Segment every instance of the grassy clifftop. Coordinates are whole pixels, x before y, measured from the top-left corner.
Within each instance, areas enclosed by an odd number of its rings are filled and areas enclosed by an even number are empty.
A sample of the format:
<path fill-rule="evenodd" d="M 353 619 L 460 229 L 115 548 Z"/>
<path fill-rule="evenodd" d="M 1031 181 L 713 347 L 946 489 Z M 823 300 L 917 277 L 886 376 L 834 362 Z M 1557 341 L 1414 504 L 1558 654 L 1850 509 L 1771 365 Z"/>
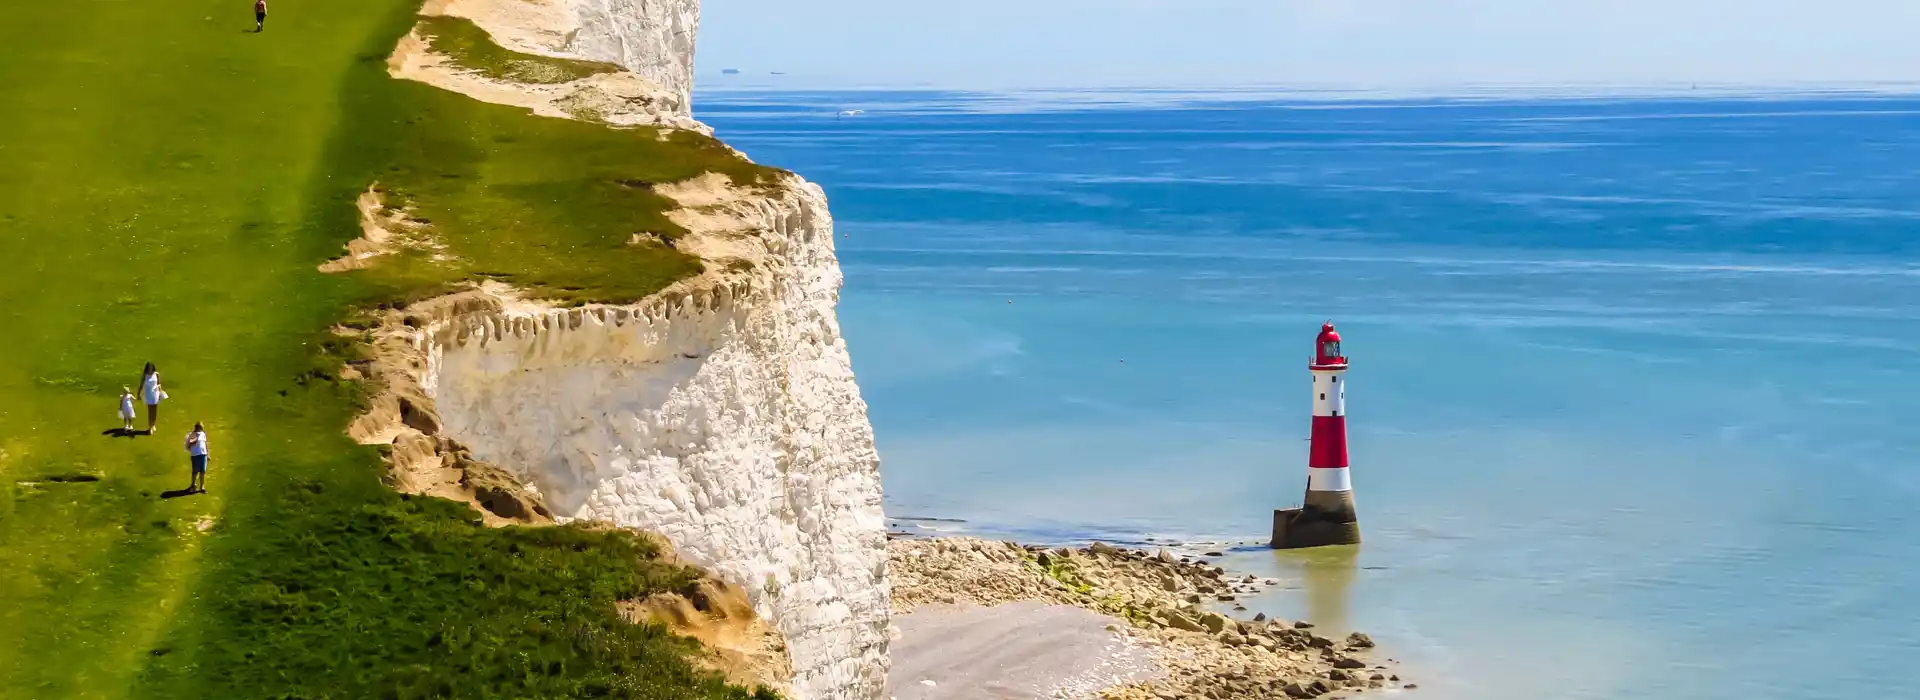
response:
<path fill-rule="evenodd" d="M 774 171 L 745 160 L 717 140 L 697 133 L 643 128 L 616 129 L 590 122 L 533 117 L 520 108 L 483 103 L 424 84 L 388 78 L 382 66 L 362 66 L 348 89 L 366 98 L 349 104 L 348 122 L 355 130 L 335 141 L 340 171 L 361 173 L 361 186 L 376 182 L 390 205 L 425 223 L 439 251 L 417 250 L 385 260 L 358 274 L 366 284 L 406 297 L 436 291 L 453 282 L 485 278 L 503 280 L 553 300 L 622 302 L 638 299 L 699 270 L 698 261 L 669 247 L 633 245 L 636 232 L 669 242 L 686 232 L 664 215 L 674 204 L 651 187 L 717 171 L 741 186 L 766 183 Z M 580 78 L 611 66 L 520 54 L 501 48 L 468 20 L 443 17 L 421 18 L 417 29 L 437 51 L 452 56 L 457 63 L 492 78 L 515 79 L 522 73 L 557 73 Z"/>
<path fill-rule="evenodd" d="M 163 3 L 5 3 L 0 14 L 0 232 L 0 319 L 15 341 L 0 345 L 0 630 L 0 698 L 119 697 L 553 697 L 750 698 L 691 666 L 687 642 L 620 619 L 613 601 L 689 585 L 688 573 L 631 538 L 571 528 L 486 530 L 463 505 L 398 495 L 381 485 L 378 454 L 343 437 L 356 390 L 336 378 L 348 348 L 323 330 L 357 306 L 413 296 L 486 275 L 572 299 L 636 299 L 698 268 L 672 249 L 628 246 L 633 232 L 674 233 L 649 185 L 716 169 L 749 180 L 762 173 L 709 139 L 540 118 L 386 76 L 385 57 L 415 22 L 418 0 L 349 0 L 275 7 L 267 32 L 255 35 L 244 2 L 187 0 Z M 337 277 L 314 270 L 359 231 L 353 199 L 374 181 L 401 198 L 447 247 L 446 260 L 422 256 Z M 170 393 L 155 437 L 108 438 L 119 387 L 135 384 L 142 362 L 155 361 Z M 207 423 L 214 454 L 209 494 L 164 498 L 188 480 L 180 438 L 195 420 Z"/>

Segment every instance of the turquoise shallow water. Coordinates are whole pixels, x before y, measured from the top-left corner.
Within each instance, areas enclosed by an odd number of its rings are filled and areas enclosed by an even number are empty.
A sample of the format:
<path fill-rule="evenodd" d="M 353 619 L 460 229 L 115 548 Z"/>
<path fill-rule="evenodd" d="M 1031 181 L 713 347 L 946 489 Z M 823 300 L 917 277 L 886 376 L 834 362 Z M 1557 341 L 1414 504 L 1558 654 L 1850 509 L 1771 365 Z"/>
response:
<path fill-rule="evenodd" d="M 1348 395 L 1354 479 L 1367 542 L 1356 550 L 1284 555 L 1249 546 L 1229 551 L 1225 565 L 1301 582 L 1246 603 L 1252 609 L 1371 631 L 1432 698 L 1920 698 L 1920 432 L 1920 173 L 1920 98 L 1854 96 L 1611 100 L 1343 101 L 1119 95 L 1100 102 L 972 94 L 836 93 L 703 94 L 703 117 L 756 159 L 799 171 L 827 188 L 838 221 L 847 282 L 840 315 L 879 438 L 890 515 L 963 519 L 946 527 L 1034 540 L 1261 539 L 1272 508 L 1295 503 L 1303 486 L 1309 407 L 1305 362 L 1319 321 L 1336 320 L 1353 361 Z"/>

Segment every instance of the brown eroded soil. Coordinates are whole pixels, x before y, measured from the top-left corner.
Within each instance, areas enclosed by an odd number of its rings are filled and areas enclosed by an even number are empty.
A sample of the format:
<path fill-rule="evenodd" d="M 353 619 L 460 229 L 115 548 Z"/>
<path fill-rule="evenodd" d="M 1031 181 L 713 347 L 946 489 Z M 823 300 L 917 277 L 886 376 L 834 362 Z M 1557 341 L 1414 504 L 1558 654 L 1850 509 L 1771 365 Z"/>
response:
<path fill-rule="evenodd" d="M 325 273 L 339 273 L 366 267 L 377 257 L 405 249 L 431 250 L 435 256 L 444 256 L 442 245 L 433 240 L 429 225 L 411 217 L 405 210 L 390 208 L 377 184 L 370 187 L 356 199 L 356 206 L 359 211 L 362 235 L 346 243 L 347 253 L 320 265 L 319 270 Z"/>
<path fill-rule="evenodd" d="M 755 614 L 743 589 L 708 576 L 700 581 L 691 595 L 668 593 L 655 594 L 643 600 L 621 603 L 622 610 L 633 621 L 651 620 L 665 625 L 676 634 L 699 640 L 708 652 L 704 661 L 708 667 L 724 673 L 730 682 L 746 687 L 764 685 L 786 697 L 790 697 L 793 672 L 783 638 Z M 658 536 L 646 535 L 660 545 L 663 552 L 672 552 L 671 548 Z"/>

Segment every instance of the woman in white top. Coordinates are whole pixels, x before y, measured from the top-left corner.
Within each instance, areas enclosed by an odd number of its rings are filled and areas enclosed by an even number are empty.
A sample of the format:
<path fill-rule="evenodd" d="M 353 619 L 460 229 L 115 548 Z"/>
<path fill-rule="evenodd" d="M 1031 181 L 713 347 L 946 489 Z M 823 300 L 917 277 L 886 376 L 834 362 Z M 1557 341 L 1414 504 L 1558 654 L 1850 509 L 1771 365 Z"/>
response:
<path fill-rule="evenodd" d="M 141 396 L 146 405 L 149 422 L 147 434 L 152 435 L 157 423 L 157 408 L 161 401 L 168 397 L 161 386 L 156 367 L 151 361 L 145 364 L 141 385 Z"/>

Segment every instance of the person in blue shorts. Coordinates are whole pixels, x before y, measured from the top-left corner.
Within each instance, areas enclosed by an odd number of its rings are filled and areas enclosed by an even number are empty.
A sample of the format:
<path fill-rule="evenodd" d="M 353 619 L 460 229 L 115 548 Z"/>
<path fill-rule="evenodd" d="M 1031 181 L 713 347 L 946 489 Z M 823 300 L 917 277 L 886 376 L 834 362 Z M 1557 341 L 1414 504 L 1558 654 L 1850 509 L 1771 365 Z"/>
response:
<path fill-rule="evenodd" d="M 191 482 L 188 491 L 206 493 L 205 482 L 207 465 L 209 458 L 206 433 L 203 424 L 197 422 L 192 431 L 186 437 L 185 447 L 190 457 L 192 468 Z"/>

